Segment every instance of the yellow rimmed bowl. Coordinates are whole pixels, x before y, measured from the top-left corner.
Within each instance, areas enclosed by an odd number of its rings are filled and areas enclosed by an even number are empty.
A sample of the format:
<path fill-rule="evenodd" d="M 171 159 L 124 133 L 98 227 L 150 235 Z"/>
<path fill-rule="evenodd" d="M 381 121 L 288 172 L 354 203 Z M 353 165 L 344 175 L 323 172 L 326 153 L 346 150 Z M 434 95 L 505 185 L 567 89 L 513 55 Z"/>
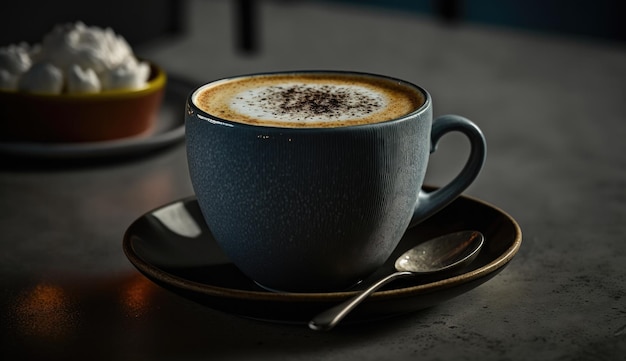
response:
<path fill-rule="evenodd" d="M 142 89 L 114 90 L 88 94 L 39 94 L 0 90 L 0 141 L 11 142 L 30 142 L 61 143 L 106 141 L 148 134 L 155 126 L 157 116 L 163 97 L 167 78 L 164 70 L 155 64 L 150 63 L 151 70 L 147 85 Z"/>

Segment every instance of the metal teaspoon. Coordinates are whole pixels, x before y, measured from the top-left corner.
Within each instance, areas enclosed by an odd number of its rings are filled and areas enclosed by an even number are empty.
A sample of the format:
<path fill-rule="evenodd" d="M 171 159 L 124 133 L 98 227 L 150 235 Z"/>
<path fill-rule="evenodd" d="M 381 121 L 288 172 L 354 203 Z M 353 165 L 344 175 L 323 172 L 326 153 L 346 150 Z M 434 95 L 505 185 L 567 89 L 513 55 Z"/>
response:
<path fill-rule="evenodd" d="M 472 262 L 478 254 L 484 242 L 484 235 L 477 231 L 461 231 L 434 238 L 420 244 L 407 251 L 398 258 L 395 263 L 396 272 L 381 279 L 354 297 L 315 316 L 309 323 L 309 328 L 316 330 L 329 330 L 333 328 L 351 311 L 366 298 L 382 286 L 396 279 L 421 274 L 429 274 L 448 271 L 462 267 Z"/>

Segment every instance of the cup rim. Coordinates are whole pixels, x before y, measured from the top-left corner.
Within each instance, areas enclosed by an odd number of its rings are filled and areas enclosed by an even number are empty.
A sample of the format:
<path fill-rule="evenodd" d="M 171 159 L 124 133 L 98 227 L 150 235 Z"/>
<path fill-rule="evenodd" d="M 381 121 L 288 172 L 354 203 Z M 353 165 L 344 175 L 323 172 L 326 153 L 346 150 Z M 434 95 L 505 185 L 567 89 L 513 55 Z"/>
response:
<path fill-rule="evenodd" d="M 214 124 L 232 127 L 240 127 L 245 128 L 287 131 L 301 131 L 305 132 L 318 131 L 336 131 L 340 129 L 347 129 L 377 127 L 386 124 L 401 122 L 414 117 L 420 113 L 424 112 L 432 106 L 432 100 L 431 95 L 424 88 L 413 83 L 405 80 L 390 76 L 368 72 L 337 70 L 289 70 L 285 71 L 257 72 L 219 78 L 203 84 L 199 86 L 191 92 L 187 98 L 187 106 L 192 108 L 198 115 L 202 119 Z M 205 111 L 201 109 L 195 104 L 194 100 L 199 92 L 208 87 L 219 83 L 247 77 L 259 76 L 288 75 L 291 74 L 337 74 L 350 75 L 360 77 L 371 77 L 384 79 L 399 83 L 403 85 L 414 89 L 421 93 L 424 97 L 424 101 L 419 107 L 412 111 L 399 117 L 385 121 L 332 127 L 294 127 L 257 124 L 249 124 L 225 119 Z"/>

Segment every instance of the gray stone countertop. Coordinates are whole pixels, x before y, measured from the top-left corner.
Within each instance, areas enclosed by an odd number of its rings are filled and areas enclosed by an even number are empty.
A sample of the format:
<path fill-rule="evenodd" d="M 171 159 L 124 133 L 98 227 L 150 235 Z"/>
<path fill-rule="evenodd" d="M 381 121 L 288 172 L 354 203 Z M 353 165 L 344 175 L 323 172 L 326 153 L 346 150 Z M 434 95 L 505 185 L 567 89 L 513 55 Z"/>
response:
<path fill-rule="evenodd" d="M 193 194 L 188 177 L 184 147 L 182 143 L 152 154 L 129 159 L 81 164 L 33 163 L 4 158 L 0 171 L 0 350 L 3 359 L 95 359 L 364 360 L 617 360 L 626 355 L 626 48 L 621 44 L 462 24 L 449 28 L 426 17 L 372 9 L 311 3 L 262 2 L 260 8 L 260 52 L 255 55 L 240 55 L 234 48 L 231 8 L 226 1 L 190 1 L 188 34 L 181 38 L 163 39 L 136 49 L 141 56 L 158 62 L 173 75 L 199 84 L 224 76 L 262 71 L 298 69 L 343 69 L 380 73 L 405 79 L 425 87 L 433 95 L 435 115 L 454 113 L 473 119 L 483 130 L 488 140 L 488 160 L 482 174 L 466 193 L 502 208 L 519 222 L 523 233 L 522 247 L 509 266 L 492 280 L 465 294 L 432 308 L 394 319 L 317 333 L 304 327 L 253 321 L 205 308 L 166 291 L 141 276 L 122 254 L 121 241 L 127 226 L 140 215 L 156 207 Z M 443 139 L 440 150 L 432 156 L 426 183 L 444 185 L 458 170 L 464 160 L 458 157 L 468 146 L 452 134 Z"/>

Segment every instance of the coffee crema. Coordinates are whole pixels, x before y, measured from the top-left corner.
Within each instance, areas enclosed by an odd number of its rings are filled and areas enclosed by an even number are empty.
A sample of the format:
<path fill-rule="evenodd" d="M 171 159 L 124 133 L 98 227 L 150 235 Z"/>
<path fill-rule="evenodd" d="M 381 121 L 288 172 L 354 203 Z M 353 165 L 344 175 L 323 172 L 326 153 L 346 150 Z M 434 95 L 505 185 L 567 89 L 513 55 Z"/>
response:
<path fill-rule="evenodd" d="M 208 84 L 196 91 L 192 98 L 195 105 L 202 110 L 221 119 L 253 125 L 296 128 L 301 127 L 310 128 L 347 126 L 382 122 L 396 119 L 412 112 L 424 104 L 425 96 L 417 89 L 406 84 L 382 77 L 347 73 L 281 73 L 266 75 L 248 76 L 223 80 Z"/>

